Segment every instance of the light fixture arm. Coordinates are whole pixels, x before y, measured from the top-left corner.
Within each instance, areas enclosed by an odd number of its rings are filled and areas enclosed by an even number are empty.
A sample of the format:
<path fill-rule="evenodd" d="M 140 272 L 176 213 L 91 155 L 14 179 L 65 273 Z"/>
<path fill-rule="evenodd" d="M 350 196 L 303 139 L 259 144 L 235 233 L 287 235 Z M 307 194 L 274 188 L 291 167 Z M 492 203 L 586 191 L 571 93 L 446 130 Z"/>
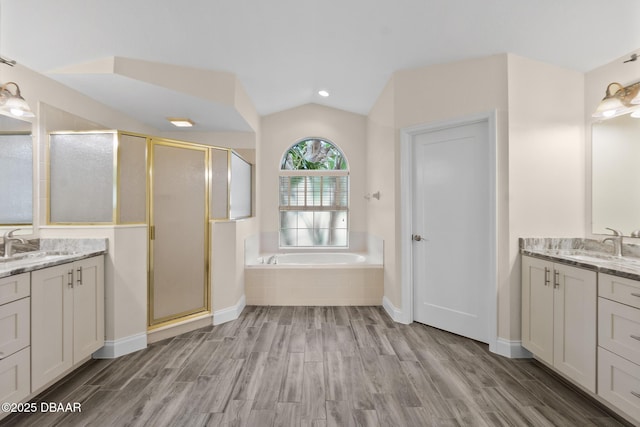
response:
<path fill-rule="evenodd" d="M 606 97 L 610 97 L 615 95 L 621 90 L 625 88 L 620 84 L 621 83 L 616 82 L 612 82 L 607 86 L 606 93 Z M 611 89 L 613 86 L 617 86 L 619 88 L 614 92 L 612 92 Z"/>
<path fill-rule="evenodd" d="M 5 91 L 9 92 L 12 96 L 14 96 L 22 98 L 19 86 L 14 82 L 11 81 L 4 84 L 0 87 L 0 93 L 4 92 Z M 6 87 L 12 84 L 15 88 L 15 93 L 11 93 L 11 91 Z"/>

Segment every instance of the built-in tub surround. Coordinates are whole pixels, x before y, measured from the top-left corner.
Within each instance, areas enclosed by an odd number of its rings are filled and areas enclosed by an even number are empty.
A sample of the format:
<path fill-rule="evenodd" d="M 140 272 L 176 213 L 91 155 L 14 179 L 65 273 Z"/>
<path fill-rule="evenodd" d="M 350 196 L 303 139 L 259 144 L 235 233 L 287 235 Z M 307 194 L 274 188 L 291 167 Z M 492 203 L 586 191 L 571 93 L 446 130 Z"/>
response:
<path fill-rule="evenodd" d="M 311 268 L 316 268 L 324 266 L 350 266 L 356 268 L 369 265 L 378 266 L 377 264 L 372 264 L 366 254 L 350 253 L 321 253 L 290 253 L 266 255 L 257 258 L 257 265 L 261 266 L 265 265 L 284 267 L 288 266 L 297 267 L 303 266 Z"/>
<path fill-rule="evenodd" d="M 277 233 L 263 233 L 249 237 L 245 242 L 245 292 L 247 305 L 380 305 L 383 297 L 383 244 L 382 239 L 362 233 L 352 233 L 350 237 L 351 247 L 340 250 L 321 248 L 312 248 L 296 250 L 280 250 L 277 246 Z"/>

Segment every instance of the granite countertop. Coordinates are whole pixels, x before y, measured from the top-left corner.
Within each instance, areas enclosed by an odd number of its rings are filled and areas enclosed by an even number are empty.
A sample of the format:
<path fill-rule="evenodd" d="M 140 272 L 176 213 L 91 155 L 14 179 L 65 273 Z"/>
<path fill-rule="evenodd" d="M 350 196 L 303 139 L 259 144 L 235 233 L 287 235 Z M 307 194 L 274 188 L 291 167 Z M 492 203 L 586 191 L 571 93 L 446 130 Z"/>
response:
<path fill-rule="evenodd" d="M 83 259 L 107 253 L 107 239 L 41 239 L 34 242 L 30 240 L 28 251 L 24 252 L 18 252 L 8 259 L 0 258 L 0 278 L 28 272 Z"/>
<path fill-rule="evenodd" d="M 612 246 L 592 239 L 570 238 L 520 238 L 520 254 L 532 256 L 595 271 L 640 281 L 640 247 L 636 245 L 623 244 L 623 257 L 612 256 Z"/>

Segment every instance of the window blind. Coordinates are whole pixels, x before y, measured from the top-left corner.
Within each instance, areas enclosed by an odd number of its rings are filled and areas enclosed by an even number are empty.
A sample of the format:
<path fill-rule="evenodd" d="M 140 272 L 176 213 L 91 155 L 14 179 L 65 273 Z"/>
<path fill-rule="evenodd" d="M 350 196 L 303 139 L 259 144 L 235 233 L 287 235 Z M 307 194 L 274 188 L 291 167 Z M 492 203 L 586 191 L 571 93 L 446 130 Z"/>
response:
<path fill-rule="evenodd" d="M 335 176 L 318 175 L 314 176 L 280 176 L 280 202 L 279 206 L 281 211 L 294 210 L 299 211 L 303 210 L 320 211 L 348 210 L 348 176 Z"/>

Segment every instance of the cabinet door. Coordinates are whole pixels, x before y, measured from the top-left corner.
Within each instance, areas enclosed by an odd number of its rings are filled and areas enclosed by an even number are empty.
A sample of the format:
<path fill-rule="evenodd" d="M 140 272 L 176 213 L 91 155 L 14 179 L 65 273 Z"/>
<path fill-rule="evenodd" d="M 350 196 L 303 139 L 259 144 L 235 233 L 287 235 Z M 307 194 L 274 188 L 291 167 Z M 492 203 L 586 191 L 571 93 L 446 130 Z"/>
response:
<path fill-rule="evenodd" d="M 8 356 L 30 345 L 30 299 L 28 297 L 0 306 L 0 359 Z"/>
<path fill-rule="evenodd" d="M 640 365 L 637 365 L 600 347 L 598 349 L 598 395 L 602 397 L 615 406 L 630 416 L 640 421 Z"/>
<path fill-rule="evenodd" d="M 30 292 L 30 273 L 23 273 L 21 274 L 0 278 L 0 305 L 4 304 L 29 296 Z"/>
<path fill-rule="evenodd" d="M 104 345 L 104 262 L 103 255 L 74 262 L 74 297 L 73 334 L 74 338 L 73 351 L 74 364 L 89 356 Z"/>
<path fill-rule="evenodd" d="M 640 281 L 602 273 L 599 273 L 598 280 L 598 290 L 599 296 L 631 306 L 640 309 Z"/>
<path fill-rule="evenodd" d="M 6 402 L 15 403 L 23 401 L 30 393 L 30 371 L 29 367 L 30 363 L 30 348 L 27 347 L 1 360 L 0 361 L 0 402 Z M 1 419 L 3 414 L 0 414 Z"/>
<path fill-rule="evenodd" d="M 559 264 L 554 264 L 556 277 L 554 277 L 555 290 L 554 301 L 554 328 L 553 365 L 560 371 L 595 394 L 596 376 L 596 305 L 597 297 L 596 272 Z"/>
<path fill-rule="evenodd" d="M 553 298 L 554 294 L 552 285 L 553 263 L 528 256 L 522 256 L 522 338 L 523 346 L 542 360 L 550 364 L 553 364 Z"/>
<path fill-rule="evenodd" d="M 640 310 L 629 306 L 611 301 L 601 297 L 598 302 L 598 345 L 640 366 Z"/>
<path fill-rule="evenodd" d="M 72 281 L 73 269 L 73 264 L 64 264 L 32 272 L 31 281 L 32 286 L 31 307 L 32 393 L 52 381 L 72 367 L 73 295 Z"/>

